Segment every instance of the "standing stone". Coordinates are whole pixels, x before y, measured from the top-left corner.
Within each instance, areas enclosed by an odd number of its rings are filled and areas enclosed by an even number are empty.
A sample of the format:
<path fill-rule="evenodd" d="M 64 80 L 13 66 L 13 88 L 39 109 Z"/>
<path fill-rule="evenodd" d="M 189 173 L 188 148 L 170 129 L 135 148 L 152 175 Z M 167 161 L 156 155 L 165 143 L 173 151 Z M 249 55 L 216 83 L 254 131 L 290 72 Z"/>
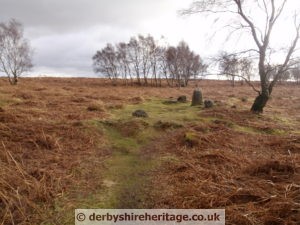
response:
<path fill-rule="evenodd" d="M 203 102 L 202 97 L 202 93 L 200 89 L 195 89 L 197 90 L 194 90 L 192 98 L 192 102 L 191 106 L 202 105 Z"/>

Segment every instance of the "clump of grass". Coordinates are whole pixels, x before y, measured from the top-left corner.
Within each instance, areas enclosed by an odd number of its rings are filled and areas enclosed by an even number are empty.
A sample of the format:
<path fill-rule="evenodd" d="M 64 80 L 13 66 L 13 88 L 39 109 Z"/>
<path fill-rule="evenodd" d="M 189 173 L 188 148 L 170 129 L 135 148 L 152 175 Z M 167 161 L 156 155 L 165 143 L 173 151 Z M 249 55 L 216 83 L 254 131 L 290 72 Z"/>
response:
<path fill-rule="evenodd" d="M 51 150 L 55 148 L 56 147 L 58 143 L 54 136 L 49 135 L 46 135 L 43 131 L 41 134 L 37 135 L 36 136 L 33 141 L 33 142 L 38 148 L 43 149 Z"/>
<path fill-rule="evenodd" d="M 292 163 L 290 162 L 282 162 L 274 160 L 273 161 L 269 161 L 261 163 L 261 165 L 257 165 L 257 166 L 253 168 L 254 167 L 249 168 L 249 173 L 254 176 L 265 175 L 270 175 L 272 176 L 280 174 L 280 175 L 293 174 L 295 173 L 295 169 L 296 169 Z"/>
<path fill-rule="evenodd" d="M 212 121 L 213 123 L 219 125 L 223 125 L 227 127 L 232 128 L 234 125 L 234 123 L 230 121 L 227 121 L 223 119 L 216 119 Z"/>
<path fill-rule="evenodd" d="M 133 97 L 129 99 L 129 102 L 132 104 L 140 104 L 146 100 L 142 97 L 140 96 L 136 96 L 138 97 Z"/>
<path fill-rule="evenodd" d="M 175 122 L 173 122 L 158 120 L 160 121 L 158 121 L 154 124 L 154 128 L 162 130 L 171 129 L 175 129 L 183 127 L 183 125 Z"/>
<path fill-rule="evenodd" d="M 270 127 L 263 127 L 265 128 L 261 128 L 260 131 L 263 133 L 274 135 L 283 135 L 287 133 L 284 131 L 284 130 L 272 128 Z"/>
<path fill-rule="evenodd" d="M 19 92 L 14 95 L 13 96 L 13 97 L 25 100 L 28 100 L 33 98 L 33 95 L 29 94 L 30 93 Z"/>
<path fill-rule="evenodd" d="M 1 167 L 0 165 L 0 204 L 1 208 L 0 213 L 0 221 L 4 224 L 21 224 L 22 222 L 30 220 L 31 215 L 30 211 L 34 209 L 39 215 L 43 214 L 39 206 L 39 203 L 51 202 L 55 191 L 54 187 L 48 185 L 51 182 L 55 183 L 52 179 L 49 171 L 44 171 L 38 168 L 34 171 L 28 172 L 20 162 L 14 157 L 12 152 L 7 149 L 2 141 L 2 149 L 0 152 Z M 56 186 L 58 190 L 60 186 Z"/>
<path fill-rule="evenodd" d="M 189 131 L 185 133 L 184 136 L 184 140 L 185 144 L 189 147 L 194 147 L 198 145 L 199 143 L 199 138 L 197 134 L 198 133 L 196 133 L 192 131 Z"/>
<path fill-rule="evenodd" d="M 107 107 L 109 109 L 114 109 L 118 110 L 119 109 L 123 109 L 124 107 L 125 106 L 121 103 L 110 103 L 112 104 L 108 104 Z"/>
<path fill-rule="evenodd" d="M 107 111 L 105 109 L 104 103 L 100 101 L 96 101 L 98 102 L 95 102 L 89 105 L 87 108 L 88 111 L 94 111 L 103 112 Z"/>
<path fill-rule="evenodd" d="M 259 131 L 253 128 L 245 126 L 235 125 L 234 124 L 233 128 L 236 132 L 237 131 L 245 133 L 254 134 L 258 134 L 259 132 Z"/>
<path fill-rule="evenodd" d="M 2 107 L 6 106 L 10 104 L 16 103 L 20 103 L 22 100 L 18 98 L 12 98 L 6 95 L 0 95 L 0 107 Z"/>
<path fill-rule="evenodd" d="M 247 102 L 248 100 L 248 98 L 246 97 L 242 97 L 241 100 L 243 102 Z"/>
<path fill-rule="evenodd" d="M 109 120 L 102 123 L 104 124 L 119 131 L 122 136 L 127 137 L 134 137 L 141 133 L 141 132 L 149 127 L 149 124 L 145 121 L 141 119 L 137 118 L 133 118 L 133 119 L 126 121 L 119 120 L 115 121 Z"/>
<path fill-rule="evenodd" d="M 160 99 L 151 99 L 144 102 L 138 106 L 139 108 L 143 108 L 144 111 L 151 115 L 146 121 L 153 125 L 159 120 L 177 123 L 192 121 L 196 121 L 200 119 L 198 115 L 200 111 L 199 107 L 190 107 L 190 103 L 172 104 L 163 104 L 163 101 Z M 127 120 L 131 118 L 131 113 L 137 109 L 136 105 L 128 105 L 121 110 L 112 110 L 112 117 L 116 119 Z"/>
<path fill-rule="evenodd" d="M 39 224 L 43 222 L 46 224 L 59 224 L 52 219 L 54 214 L 53 210 L 55 201 L 68 189 L 75 184 L 79 186 L 85 180 L 84 176 L 74 177 L 72 173 L 72 168 L 78 168 L 80 164 L 91 155 L 91 150 L 95 149 L 97 140 L 101 140 L 98 133 L 93 131 L 85 133 L 83 126 L 77 127 L 67 123 L 56 123 L 53 121 L 29 120 L 20 112 L 11 119 L 6 116 L 12 114 L 9 107 L 8 112 L 0 113 L 0 121 L 2 115 L 5 119 L 0 122 L 0 135 L 2 138 L 0 144 L 0 223 L 7 224 L 27 224 L 29 220 L 31 224 Z M 65 208 L 60 211 L 55 211 L 55 218 L 62 217 L 62 212 Z M 93 182 L 93 179 L 89 178 L 89 183 Z M 91 169 L 87 165 L 86 170 Z M 64 206 L 69 210 L 68 206 Z"/>

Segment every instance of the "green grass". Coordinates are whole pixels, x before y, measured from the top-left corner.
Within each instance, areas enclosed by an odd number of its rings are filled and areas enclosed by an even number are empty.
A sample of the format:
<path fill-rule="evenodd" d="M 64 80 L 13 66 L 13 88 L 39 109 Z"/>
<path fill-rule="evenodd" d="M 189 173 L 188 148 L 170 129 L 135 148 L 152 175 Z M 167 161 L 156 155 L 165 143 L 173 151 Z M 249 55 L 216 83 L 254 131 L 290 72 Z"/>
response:
<path fill-rule="evenodd" d="M 130 137 L 126 137 L 122 136 L 120 132 L 117 131 L 119 130 L 110 127 L 104 126 L 104 133 L 106 137 L 108 137 L 110 143 L 112 148 L 118 151 L 131 152 L 136 152 L 140 145 L 135 139 Z"/>
<path fill-rule="evenodd" d="M 90 122 L 99 128 L 104 134 L 108 141 L 108 147 L 112 149 L 112 154 L 110 158 L 105 161 L 105 166 L 107 170 L 104 175 L 104 189 L 98 193 L 96 197 L 94 196 L 87 200 L 89 207 L 92 205 L 97 208 L 135 208 L 144 207 L 146 201 L 144 200 L 147 196 L 143 189 L 146 185 L 148 181 L 148 176 L 145 175 L 159 164 L 155 159 L 149 159 L 142 156 L 141 149 L 154 134 L 154 132 L 147 132 L 153 128 L 150 127 L 143 131 L 139 135 L 132 137 L 124 137 L 117 129 L 99 121 L 92 121 Z M 96 198 L 98 201 L 94 202 Z"/>
<path fill-rule="evenodd" d="M 168 104 L 163 104 L 163 100 L 157 99 L 150 99 L 138 105 L 128 105 L 121 109 L 112 109 L 110 118 L 106 121 L 95 120 L 91 120 L 86 123 L 97 128 L 104 136 L 107 141 L 107 147 L 112 150 L 112 155 L 104 162 L 107 169 L 104 174 L 104 188 L 97 193 L 92 195 L 85 201 L 89 207 L 104 208 L 123 208 L 127 207 L 132 208 L 147 207 L 146 203 L 147 193 L 145 188 L 150 186 L 146 184 L 149 182 L 147 174 L 153 169 L 157 168 L 163 162 L 167 160 L 167 158 L 162 159 L 157 156 L 144 157 L 142 149 L 159 136 L 161 131 L 155 129 L 154 125 L 158 120 L 183 124 L 187 122 L 193 122 L 198 120 L 201 122 L 199 117 L 200 107 L 191 107 L 189 103 Z M 149 125 L 138 131 L 135 135 L 129 136 L 124 136 L 121 131 L 122 123 L 129 127 L 131 123 L 141 123 L 145 122 Z M 131 113 L 138 109 L 144 109 L 148 114 L 149 118 L 134 118 Z M 170 160 L 175 160 L 171 156 Z"/>
<path fill-rule="evenodd" d="M 262 134 L 279 135 L 283 135 L 287 134 L 287 132 L 283 130 L 279 129 L 267 129 L 265 130 L 249 127 L 237 125 L 235 124 L 233 127 L 234 130 L 239 131 L 244 133 L 255 134 Z"/>
<path fill-rule="evenodd" d="M 112 118 L 116 119 L 127 120 L 132 118 L 132 112 L 138 109 L 143 109 L 148 113 L 149 117 L 144 120 L 148 122 L 153 125 L 153 123 L 159 120 L 178 122 L 178 123 L 182 122 L 186 122 L 198 120 L 199 118 L 200 107 L 191 107 L 189 102 L 185 103 L 167 104 L 163 104 L 163 100 L 159 99 L 153 99 L 145 101 L 141 104 L 137 105 L 127 105 L 124 109 L 120 110 L 112 110 Z"/>
<path fill-rule="evenodd" d="M 208 123 L 216 123 L 217 120 L 227 124 L 229 128 L 246 133 L 256 134 L 269 132 L 276 135 L 281 133 L 276 130 L 264 131 L 249 127 L 240 126 L 230 121 L 214 117 L 205 117 L 201 116 L 201 107 L 191 107 L 189 103 L 164 104 L 162 99 L 151 99 L 137 105 L 128 105 L 121 109 L 111 109 L 110 116 L 107 120 L 101 120 L 97 119 L 86 121 L 87 129 L 99 131 L 103 135 L 105 140 L 101 146 L 110 149 L 111 155 L 104 162 L 105 171 L 100 171 L 102 186 L 97 191 L 86 196 L 77 196 L 76 204 L 76 208 L 147 208 L 148 200 L 150 176 L 151 171 L 157 169 L 166 162 L 174 163 L 178 163 L 178 159 L 172 154 L 160 156 L 153 153 L 146 158 L 142 149 L 153 144 L 151 142 L 156 140 L 165 131 L 155 128 L 155 124 L 159 121 L 169 122 L 183 125 L 183 126 L 195 123 L 199 124 Z M 148 113 L 149 117 L 145 118 L 134 118 L 131 113 L 138 109 L 143 109 Z M 138 131 L 130 135 L 124 134 L 124 129 L 130 129 L 130 124 L 138 126 Z M 192 132 L 186 132 L 186 139 L 192 141 L 197 138 L 197 134 Z M 73 212 L 66 216 L 66 222 L 61 224 L 70 224 L 73 219 Z"/>
<path fill-rule="evenodd" d="M 270 116 L 271 119 L 276 122 L 280 124 L 283 124 L 287 126 L 292 126 L 294 125 L 294 121 L 290 118 L 285 117 L 277 115 L 275 116 Z"/>
<path fill-rule="evenodd" d="M 0 94 L 0 107 L 4 107 L 4 106 L 14 103 L 22 102 L 22 100 L 18 98 L 13 98 L 9 96 L 7 96 L 2 94 L 1 96 Z"/>
<path fill-rule="evenodd" d="M 153 153 L 146 157 L 142 150 L 148 146 L 152 146 L 152 142 L 156 140 L 165 131 L 154 128 L 157 121 L 171 122 L 182 125 L 187 127 L 192 124 L 203 124 L 220 122 L 227 125 L 231 129 L 245 133 L 256 134 L 267 133 L 276 135 L 280 135 L 285 131 L 271 129 L 269 130 L 261 130 L 254 128 L 238 125 L 230 121 L 215 117 L 207 117 L 201 116 L 201 107 L 191 107 L 189 103 L 164 104 L 162 99 L 151 99 L 137 105 L 127 105 L 121 109 L 111 109 L 110 116 L 107 120 L 101 120 L 97 119 L 85 121 L 87 132 L 98 132 L 104 135 L 104 140 L 100 144 L 111 151 L 111 155 L 104 161 L 104 171 L 99 170 L 95 176 L 99 175 L 99 189 L 87 195 L 77 195 L 75 200 L 72 201 L 74 208 L 148 208 L 148 195 L 151 190 L 146 189 L 151 187 L 149 184 L 151 178 L 150 173 L 157 169 L 166 162 L 171 163 L 180 163 L 177 157 L 171 154 L 161 155 L 157 155 Z M 130 126 L 131 122 L 133 124 L 148 124 L 132 135 L 124 135 L 123 129 Z M 138 109 L 144 109 L 148 114 L 149 118 L 134 118 L 131 113 Z M 64 216 L 64 221 L 60 224 L 73 224 L 73 211 L 68 211 Z M 197 133 L 191 131 L 185 133 L 187 140 L 194 141 L 197 137 Z M 60 202 L 55 210 L 60 211 L 64 209 Z M 66 200 L 61 202 L 68 202 L 67 198 Z"/>

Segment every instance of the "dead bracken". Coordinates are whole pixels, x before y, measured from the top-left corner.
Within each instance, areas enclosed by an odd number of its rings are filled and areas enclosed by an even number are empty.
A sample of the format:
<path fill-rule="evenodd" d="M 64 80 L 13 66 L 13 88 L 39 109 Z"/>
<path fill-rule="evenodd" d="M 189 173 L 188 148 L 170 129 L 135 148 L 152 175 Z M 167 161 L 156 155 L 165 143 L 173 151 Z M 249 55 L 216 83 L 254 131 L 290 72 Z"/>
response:
<path fill-rule="evenodd" d="M 93 205 L 86 200 L 105 192 L 108 186 L 112 189 L 121 185 L 110 177 L 114 183 L 107 185 L 105 177 L 109 168 L 104 162 L 110 159 L 115 152 L 132 164 L 120 166 L 125 180 L 127 168 L 134 168 L 136 176 L 146 176 L 150 183 L 135 186 L 135 193 L 147 193 L 142 199 L 129 195 L 132 187 L 121 191 L 117 199 L 123 201 L 119 205 L 130 207 L 141 203 L 144 207 L 157 208 L 226 208 L 226 224 L 283 224 L 296 225 L 299 220 L 300 189 L 297 182 L 300 178 L 299 125 L 298 113 L 300 101 L 298 87 L 283 85 L 278 86 L 268 109 L 263 116 L 249 113 L 250 100 L 245 102 L 238 99 L 234 103 L 237 109 L 231 109 L 232 99 L 227 96 L 232 95 L 232 91 L 225 81 L 201 81 L 204 97 L 221 103 L 207 110 L 200 107 L 190 107 L 190 104 L 162 104 L 163 100 L 173 96 L 191 96 L 194 90 L 193 86 L 182 89 L 166 88 L 111 87 L 101 79 L 83 79 L 77 78 L 67 79 L 45 78 L 39 79 L 27 78 L 20 81 L 19 88 L 26 89 L 26 96 L 17 95 L 9 86 L 2 85 L 8 81 L 0 78 L 0 120 L 0 221 L 6 224 L 38 224 L 47 222 L 51 224 L 61 224 L 66 218 L 66 212 L 72 212 L 73 208 L 82 202 L 86 205 Z M 144 160 L 138 164 L 145 164 L 149 157 L 161 166 L 145 171 L 138 171 L 137 160 L 140 156 Z M 256 97 L 246 86 L 236 86 L 234 96 L 246 96 L 250 99 Z M 137 109 L 144 109 L 149 115 L 148 119 L 132 117 L 131 113 Z M 100 104 L 105 111 L 87 109 L 95 104 Z M 283 91 L 294 99 L 285 99 L 277 98 Z M 110 145 L 106 135 L 114 138 L 114 145 Z M 139 153 L 134 152 L 137 148 L 141 148 Z M 120 162 L 116 157 L 116 166 Z M 280 107 L 284 104 L 290 107 Z M 57 221 L 53 220 L 54 214 Z"/>

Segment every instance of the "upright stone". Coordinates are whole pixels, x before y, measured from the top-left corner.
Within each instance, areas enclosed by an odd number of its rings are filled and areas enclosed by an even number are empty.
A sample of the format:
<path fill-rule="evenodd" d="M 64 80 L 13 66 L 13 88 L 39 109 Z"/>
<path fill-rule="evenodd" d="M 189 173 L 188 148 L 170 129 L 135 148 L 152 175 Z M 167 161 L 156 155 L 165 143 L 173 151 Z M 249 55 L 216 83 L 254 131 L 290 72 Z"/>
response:
<path fill-rule="evenodd" d="M 202 93 L 200 89 L 195 89 L 197 90 L 194 90 L 192 98 L 192 102 L 191 106 L 202 105 L 203 102 L 202 97 Z"/>

